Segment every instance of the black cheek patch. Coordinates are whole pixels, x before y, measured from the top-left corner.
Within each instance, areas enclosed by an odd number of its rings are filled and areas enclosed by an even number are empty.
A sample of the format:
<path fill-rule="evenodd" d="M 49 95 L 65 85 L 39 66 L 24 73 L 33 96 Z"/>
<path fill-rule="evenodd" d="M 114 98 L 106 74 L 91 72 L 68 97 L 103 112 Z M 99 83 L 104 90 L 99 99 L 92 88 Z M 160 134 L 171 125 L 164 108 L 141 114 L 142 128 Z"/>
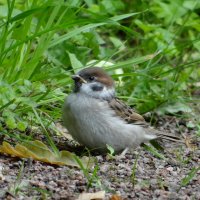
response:
<path fill-rule="evenodd" d="M 99 85 L 92 85 L 91 88 L 93 91 L 102 91 L 103 90 L 103 86 Z"/>

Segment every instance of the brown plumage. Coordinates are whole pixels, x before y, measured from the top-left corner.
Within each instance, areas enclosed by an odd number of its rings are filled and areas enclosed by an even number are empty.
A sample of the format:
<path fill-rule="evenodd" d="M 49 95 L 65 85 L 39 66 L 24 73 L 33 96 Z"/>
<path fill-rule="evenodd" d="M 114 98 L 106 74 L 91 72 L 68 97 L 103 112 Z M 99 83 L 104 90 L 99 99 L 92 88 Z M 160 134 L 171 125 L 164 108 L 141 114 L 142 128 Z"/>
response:
<path fill-rule="evenodd" d="M 120 116 L 120 117 L 128 123 L 136 123 L 141 122 L 139 123 L 143 122 L 144 124 L 145 120 L 140 114 L 139 114 L 134 111 L 136 110 L 134 110 L 129 106 L 117 98 L 114 98 L 109 101 L 108 102 L 109 106 L 115 111 L 116 115 Z"/>
<path fill-rule="evenodd" d="M 183 142 L 184 143 L 179 137 L 167 133 L 163 133 L 157 130 L 150 126 L 140 114 L 136 113 L 134 109 L 129 106 L 122 101 L 115 97 L 115 98 L 112 99 L 108 101 L 109 106 L 114 110 L 116 115 L 120 117 L 121 119 L 126 121 L 128 124 L 132 124 L 139 125 L 149 130 L 149 133 L 156 133 L 157 137 L 160 138 L 167 139 L 167 140 Z"/>
<path fill-rule="evenodd" d="M 107 85 L 108 87 L 112 87 L 114 86 L 114 82 L 112 78 L 101 68 L 97 67 L 89 67 L 87 68 L 86 68 L 82 70 L 78 73 L 79 76 L 83 78 L 83 79 L 87 81 L 89 77 L 95 77 L 96 79 L 96 81 L 100 82 Z"/>
<path fill-rule="evenodd" d="M 162 138 L 174 141 L 178 141 L 181 139 L 176 136 L 158 131 L 151 127 L 144 119 L 144 118 L 133 109 L 117 98 L 116 99 L 115 92 L 114 81 L 102 68 L 94 67 L 90 67 L 82 70 L 72 76 L 75 84 L 74 92 L 68 96 L 63 109 L 63 119 L 65 125 L 71 134 L 79 143 L 84 145 L 91 149 L 97 149 L 102 152 L 107 152 L 107 144 L 113 147 L 116 153 L 122 151 L 126 148 L 134 148 L 141 144 L 158 138 Z"/>

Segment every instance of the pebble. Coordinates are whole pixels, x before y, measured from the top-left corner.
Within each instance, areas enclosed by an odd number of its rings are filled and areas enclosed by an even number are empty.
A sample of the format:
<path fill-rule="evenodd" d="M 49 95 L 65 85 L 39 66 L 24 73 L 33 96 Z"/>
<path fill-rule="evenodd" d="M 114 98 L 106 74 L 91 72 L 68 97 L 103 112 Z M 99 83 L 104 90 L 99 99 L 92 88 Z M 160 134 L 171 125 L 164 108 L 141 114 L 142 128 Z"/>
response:
<path fill-rule="evenodd" d="M 173 167 L 172 167 L 165 168 L 169 171 L 172 172 L 173 171 Z"/>
<path fill-rule="evenodd" d="M 24 172 L 20 178 L 20 181 L 28 180 L 28 182 L 30 189 L 28 190 L 24 187 L 21 193 L 20 192 L 16 195 L 16 199 L 41 199 L 43 195 L 39 192 L 31 189 L 32 188 L 42 189 L 49 192 L 47 195 L 47 199 L 67 199 L 72 200 L 76 199 L 81 192 L 93 192 L 102 190 L 106 190 L 106 200 L 108 200 L 112 193 L 116 193 L 122 196 L 123 200 L 127 200 L 140 199 L 144 200 L 149 199 L 156 199 L 161 200 L 170 199 L 174 200 L 179 199 L 181 200 L 200 199 L 200 176 L 198 173 L 189 183 L 189 184 L 179 190 L 180 186 L 180 182 L 190 171 L 193 167 L 197 167 L 200 160 L 199 161 L 200 149 L 193 153 L 192 153 L 183 146 L 177 151 L 178 146 L 173 143 L 165 143 L 164 140 L 162 146 L 167 147 L 171 153 L 165 152 L 166 158 L 173 156 L 174 159 L 177 159 L 174 152 L 181 152 L 182 159 L 186 160 L 190 155 L 193 158 L 185 164 L 175 165 L 171 165 L 166 162 L 155 157 L 140 147 L 132 153 L 128 151 L 123 158 L 109 158 L 99 155 L 94 157 L 96 158 L 100 169 L 94 176 L 91 168 L 89 178 L 93 177 L 92 186 L 87 190 L 88 179 L 85 178 L 82 171 L 76 168 L 65 166 L 53 166 L 34 160 L 30 166 L 25 161 Z M 7 191 L 9 187 L 15 183 L 18 176 L 22 161 L 18 159 L 12 159 L 8 156 L 0 155 L 0 163 L 6 163 L 2 172 L 6 179 L 0 182 L 0 191 Z M 165 129 L 169 128 L 174 130 L 168 132 L 178 132 L 175 121 L 165 126 Z M 135 162 L 136 154 L 140 153 L 137 162 L 134 180 L 132 179 L 133 167 Z M 195 131 L 190 130 L 189 129 L 191 135 Z M 5 197 L 4 199 L 10 199 Z"/>
<path fill-rule="evenodd" d="M 158 181 L 157 179 L 150 179 L 150 183 L 153 185 L 156 185 Z"/>

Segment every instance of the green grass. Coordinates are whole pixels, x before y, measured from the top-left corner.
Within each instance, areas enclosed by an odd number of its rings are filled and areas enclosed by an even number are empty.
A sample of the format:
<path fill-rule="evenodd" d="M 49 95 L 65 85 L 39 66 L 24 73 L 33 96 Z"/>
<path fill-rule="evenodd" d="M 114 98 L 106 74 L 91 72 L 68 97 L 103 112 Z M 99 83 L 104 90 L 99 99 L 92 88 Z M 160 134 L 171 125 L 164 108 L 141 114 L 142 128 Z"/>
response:
<path fill-rule="evenodd" d="M 34 140 L 35 134 L 44 134 L 49 146 L 56 152 L 57 148 L 51 138 L 57 131 L 54 123 L 61 120 L 61 110 L 65 97 L 71 92 L 72 83 L 69 76 L 88 64 L 92 60 L 113 62 L 115 64 L 104 68 L 115 78 L 118 95 L 128 103 L 133 106 L 141 113 L 145 113 L 149 111 L 161 114 L 169 113 L 177 116 L 181 112 L 189 111 L 189 115 L 185 114 L 180 116 L 192 119 L 193 123 L 199 128 L 200 121 L 195 112 L 194 103 L 199 104 L 199 97 L 193 97 L 192 93 L 197 90 L 200 76 L 200 20 L 199 16 L 200 4 L 198 0 L 191 1 L 183 0 L 173 1 L 155 0 L 151 1 L 145 0 L 128 1 L 118 0 L 103 1 L 85 0 L 56 1 L 48 0 L 41 1 L 35 0 L 24 1 L 20 0 L 0 0 L 0 124 L 0 133 L 8 138 L 14 138 L 18 141 Z M 98 179 L 96 170 L 89 182 L 90 186 L 94 179 Z M 135 170 L 133 167 L 133 182 Z"/>
<path fill-rule="evenodd" d="M 71 90 L 71 84 L 70 75 L 86 65 L 90 60 L 103 60 L 110 61 L 115 64 L 106 68 L 117 82 L 118 94 L 132 105 L 136 106 L 140 113 L 151 111 L 170 112 L 175 113 L 181 110 L 181 106 L 176 106 L 177 101 L 186 107 L 192 100 L 191 93 L 195 88 L 194 84 L 198 81 L 200 71 L 197 67 L 199 63 L 199 42 L 200 19 L 196 16 L 200 7 L 198 0 L 193 4 L 183 0 L 176 2 L 152 1 L 148 7 L 148 1 L 139 1 L 126 4 L 121 1 L 100 1 L 96 4 L 92 1 L 69 1 L 61 3 L 57 1 L 25 1 L 26 2 L 10 0 L 1 2 L 0 29 L 0 91 L 1 95 L 0 104 L 1 115 L 0 124 L 3 134 L 12 134 L 19 139 L 15 132 L 25 132 L 29 128 L 36 127 L 44 133 L 55 129 L 54 122 L 60 119 L 60 111 L 65 97 Z M 180 6 L 173 15 L 169 10 L 174 10 L 178 4 Z M 52 148 L 55 149 L 49 137 L 47 137 Z M 174 104 L 176 108 L 170 109 Z M 120 73 L 116 72 L 121 69 Z"/>

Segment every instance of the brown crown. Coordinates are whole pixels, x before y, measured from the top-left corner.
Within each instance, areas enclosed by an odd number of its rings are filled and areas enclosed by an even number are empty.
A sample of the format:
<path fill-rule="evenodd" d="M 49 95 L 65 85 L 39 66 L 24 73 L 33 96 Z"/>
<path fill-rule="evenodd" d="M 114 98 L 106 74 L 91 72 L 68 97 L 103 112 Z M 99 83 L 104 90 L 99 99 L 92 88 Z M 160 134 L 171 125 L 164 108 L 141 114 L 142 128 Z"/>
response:
<path fill-rule="evenodd" d="M 114 82 L 113 80 L 102 68 L 98 67 L 90 67 L 86 68 L 78 72 L 78 75 L 82 77 L 83 79 L 87 80 L 88 78 L 89 77 L 94 76 L 98 82 L 100 82 L 104 84 L 108 87 L 112 87 L 114 86 Z"/>

